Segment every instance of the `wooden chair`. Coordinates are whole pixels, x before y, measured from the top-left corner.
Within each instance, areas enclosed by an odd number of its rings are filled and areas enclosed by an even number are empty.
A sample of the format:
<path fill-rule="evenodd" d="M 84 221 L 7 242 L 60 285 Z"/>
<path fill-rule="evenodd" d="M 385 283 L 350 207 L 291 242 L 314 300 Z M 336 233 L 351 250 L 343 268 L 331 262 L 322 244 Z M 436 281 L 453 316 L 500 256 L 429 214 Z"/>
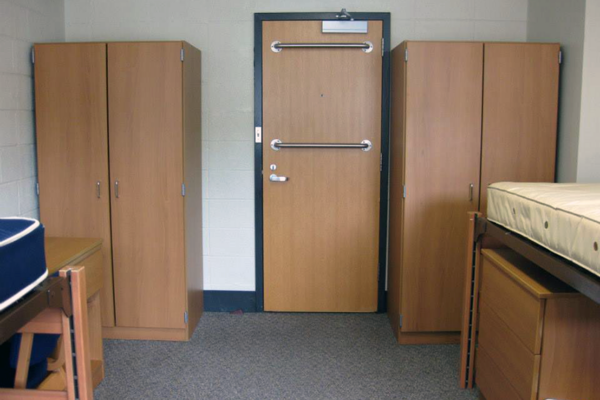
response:
<path fill-rule="evenodd" d="M 60 270 L 59 276 L 70 280 L 71 295 L 72 317 L 68 317 L 60 308 L 48 308 L 24 326 L 19 331 L 22 335 L 16 372 L 14 389 L 0 389 L 0 400 L 33 399 L 47 400 L 62 399 L 75 400 L 73 399 L 89 400 L 93 399 L 89 341 L 85 271 L 83 267 L 65 267 Z M 57 334 L 61 335 L 54 357 L 49 361 L 48 368 L 51 373 L 37 390 L 26 389 L 34 333 L 47 334 Z"/>

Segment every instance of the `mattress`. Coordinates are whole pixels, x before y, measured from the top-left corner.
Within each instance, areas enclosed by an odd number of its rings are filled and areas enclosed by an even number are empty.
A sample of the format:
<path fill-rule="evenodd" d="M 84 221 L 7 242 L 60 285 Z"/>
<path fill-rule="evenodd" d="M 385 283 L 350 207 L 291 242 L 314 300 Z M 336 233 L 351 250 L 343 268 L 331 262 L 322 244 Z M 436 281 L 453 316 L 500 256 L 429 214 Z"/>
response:
<path fill-rule="evenodd" d="M 496 223 L 531 240 L 536 243 L 584 268 L 594 274 L 600 277 L 600 184 L 519 183 L 509 182 L 494 183 L 488 187 L 488 196 L 487 217 L 489 221 Z"/>
<path fill-rule="evenodd" d="M 15 303 L 43 281 L 48 275 L 45 259 L 44 244 L 44 228 L 37 220 L 26 218 L 0 218 L 0 311 Z"/>

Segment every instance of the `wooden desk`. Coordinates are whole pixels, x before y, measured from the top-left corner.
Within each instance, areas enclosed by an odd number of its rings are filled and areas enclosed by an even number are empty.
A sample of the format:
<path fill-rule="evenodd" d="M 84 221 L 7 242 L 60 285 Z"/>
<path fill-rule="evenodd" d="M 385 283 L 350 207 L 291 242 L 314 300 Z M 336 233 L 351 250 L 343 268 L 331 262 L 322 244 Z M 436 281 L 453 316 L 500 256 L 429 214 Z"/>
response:
<path fill-rule="evenodd" d="M 50 275 L 56 273 L 62 268 L 68 266 L 85 266 L 86 282 L 90 347 L 90 357 L 92 365 L 92 383 L 95 388 L 104 378 L 104 364 L 102 342 L 102 331 L 100 301 L 100 292 L 103 280 L 103 259 L 101 250 L 102 240 L 86 238 L 61 238 L 47 237 L 45 241 L 46 263 Z M 46 379 L 40 388 L 51 390 L 62 384 L 57 379 Z"/>

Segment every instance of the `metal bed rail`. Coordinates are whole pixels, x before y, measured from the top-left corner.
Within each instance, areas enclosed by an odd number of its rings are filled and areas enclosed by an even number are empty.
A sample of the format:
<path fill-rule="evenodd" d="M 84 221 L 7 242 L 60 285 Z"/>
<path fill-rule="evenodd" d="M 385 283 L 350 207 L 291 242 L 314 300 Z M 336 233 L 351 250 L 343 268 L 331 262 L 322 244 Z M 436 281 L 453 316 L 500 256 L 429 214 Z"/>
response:
<path fill-rule="evenodd" d="M 22 328 L 27 323 L 33 319 L 43 311 L 48 308 L 61 308 L 68 317 L 72 317 L 72 311 L 70 295 L 69 283 L 67 279 L 59 277 L 51 277 L 43 281 L 43 282 L 17 303 L 12 305 L 0 313 L 0 344 L 4 343 Z"/>
<path fill-rule="evenodd" d="M 557 278 L 575 289 L 600 305 L 600 279 L 572 262 L 552 252 L 516 233 L 497 225 L 483 217 L 477 217 L 476 222 L 475 238 L 476 243 L 483 235 L 494 238 Z"/>

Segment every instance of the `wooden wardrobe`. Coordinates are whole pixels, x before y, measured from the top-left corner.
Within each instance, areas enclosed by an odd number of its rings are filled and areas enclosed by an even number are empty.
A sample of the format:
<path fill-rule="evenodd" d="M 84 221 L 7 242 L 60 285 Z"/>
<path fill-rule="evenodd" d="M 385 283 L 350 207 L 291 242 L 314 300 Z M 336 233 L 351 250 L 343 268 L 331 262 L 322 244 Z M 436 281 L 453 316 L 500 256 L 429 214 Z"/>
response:
<path fill-rule="evenodd" d="M 398 45 L 392 52 L 392 110 L 388 284 L 388 314 L 399 343 L 439 343 L 458 342 L 461 320 L 467 233 L 466 212 L 486 210 L 486 188 L 491 183 L 501 181 L 555 181 L 555 171 L 560 48 L 557 44 L 456 42 L 408 42 Z"/>
<path fill-rule="evenodd" d="M 34 52 L 35 100 L 40 217 L 48 236 L 97 237 L 103 239 L 104 269 L 104 288 L 101 294 L 103 333 L 107 338 L 189 340 L 202 313 L 203 305 L 202 281 L 201 150 L 201 84 L 200 51 L 185 42 L 174 42 L 85 43 L 35 44 Z"/>

